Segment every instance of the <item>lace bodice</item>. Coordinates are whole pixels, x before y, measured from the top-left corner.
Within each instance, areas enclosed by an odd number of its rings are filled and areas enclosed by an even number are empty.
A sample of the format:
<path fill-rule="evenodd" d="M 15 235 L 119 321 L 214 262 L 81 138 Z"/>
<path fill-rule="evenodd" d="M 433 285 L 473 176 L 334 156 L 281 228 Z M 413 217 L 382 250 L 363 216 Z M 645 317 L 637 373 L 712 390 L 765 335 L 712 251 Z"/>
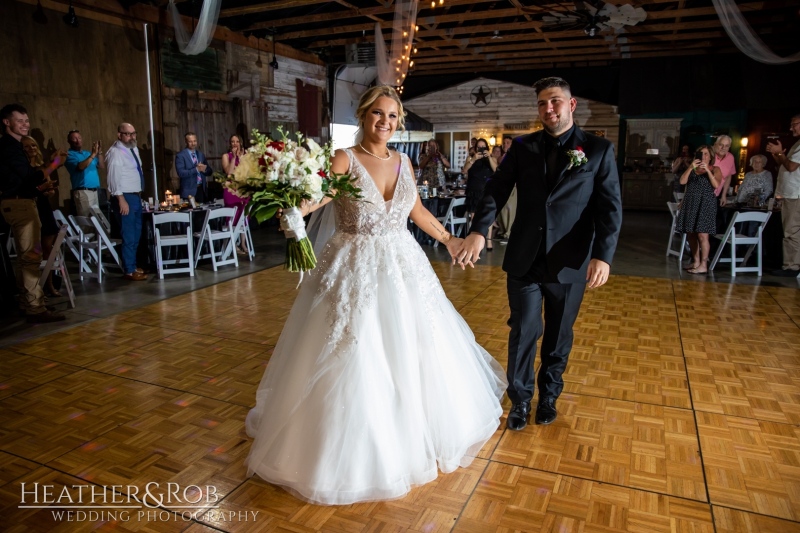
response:
<path fill-rule="evenodd" d="M 416 188 L 409 161 L 405 154 L 400 154 L 401 160 L 400 172 L 393 198 L 386 202 L 369 174 L 350 149 L 346 149 L 350 162 L 350 173 L 356 180 L 356 184 L 362 191 L 363 198 L 359 200 L 344 198 L 338 199 L 336 205 L 336 228 L 338 232 L 366 235 L 385 235 L 392 232 L 406 231 L 408 216 L 416 200 Z"/>

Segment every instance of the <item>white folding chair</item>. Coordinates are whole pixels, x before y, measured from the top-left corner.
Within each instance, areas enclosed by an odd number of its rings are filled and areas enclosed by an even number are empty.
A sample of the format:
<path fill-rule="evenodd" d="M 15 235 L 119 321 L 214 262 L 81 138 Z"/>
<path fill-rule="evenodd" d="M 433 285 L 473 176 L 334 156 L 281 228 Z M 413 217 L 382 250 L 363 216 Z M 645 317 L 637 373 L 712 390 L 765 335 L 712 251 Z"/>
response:
<path fill-rule="evenodd" d="M 64 240 L 64 242 L 72 253 L 81 266 L 81 268 L 88 272 L 92 271 L 80 260 L 80 256 L 78 250 L 77 243 L 79 239 L 78 232 L 70 221 L 64 216 L 63 212 L 57 209 L 53 211 L 54 217 L 57 223 L 61 226 L 67 226 L 67 231 Z"/>
<path fill-rule="evenodd" d="M 200 259 L 211 258 L 215 273 L 220 265 L 235 264 L 238 268 L 238 259 L 235 249 L 235 235 L 233 223 L 237 209 L 236 207 L 214 209 L 207 211 L 205 222 L 200 232 L 194 232 L 194 236 L 198 239 L 195 255 L 195 269 Z M 208 246 L 209 253 L 202 254 L 204 244 Z M 221 225 L 221 229 L 212 229 L 212 221 L 217 225 Z M 221 240 L 219 251 L 214 245 Z"/>
<path fill-rule="evenodd" d="M 676 203 L 680 204 L 680 203 L 683 199 L 685 195 L 685 193 L 675 191 L 673 194 Z"/>
<path fill-rule="evenodd" d="M 679 204 L 676 202 L 667 202 L 668 208 L 672 217 L 672 221 L 666 256 L 674 255 L 678 257 L 680 263 L 682 263 L 682 258 L 686 248 L 687 235 L 684 233 L 676 231 L 676 224 L 679 211 Z M 678 250 L 673 249 L 673 243 L 677 241 L 680 237 L 680 246 Z"/>
<path fill-rule="evenodd" d="M 455 208 L 465 205 L 466 198 L 453 198 L 450 202 L 446 214 L 442 217 L 437 217 L 437 221 L 438 219 L 447 230 L 449 224 L 451 234 L 456 235 L 460 233 L 461 227 L 466 226 L 467 222 L 466 215 L 458 218 L 455 213 Z M 436 240 L 433 247 L 438 247 L 440 241 Z"/>
<path fill-rule="evenodd" d="M 189 273 L 193 278 L 195 269 L 193 241 L 191 223 L 191 213 L 165 213 L 153 215 L 153 224 L 155 239 L 156 260 L 159 278 L 164 279 L 164 274 Z M 162 248 L 174 247 L 185 246 L 187 250 L 187 255 L 185 259 L 173 259 L 167 260 L 163 259 Z M 162 235 L 158 225 L 169 223 L 179 223 L 186 224 L 185 233 L 169 235 Z M 178 265 L 185 262 L 187 267 L 180 267 L 166 268 L 165 265 L 170 264 Z"/>
<path fill-rule="evenodd" d="M 721 241 L 709 268 L 714 269 L 718 262 L 731 263 L 731 276 L 735 277 L 737 272 L 757 272 L 759 278 L 762 274 L 762 234 L 771 215 L 771 212 L 735 212 L 724 235 L 714 235 Z M 754 222 L 758 223 L 755 236 L 749 236 L 742 233 L 741 225 L 747 222 Z M 747 262 L 754 249 L 756 249 L 756 266 L 748 267 L 744 266 Z M 749 245 L 743 257 L 737 256 L 737 245 Z M 720 258 L 726 244 L 730 244 L 730 258 Z"/>
<path fill-rule="evenodd" d="M 81 266 L 80 277 L 81 281 L 86 277 L 97 277 L 99 282 L 102 282 L 102 276 L 106 266 L 113 266 L 121 269 L 118 256 L 115 249 L 117 243 L 108 238 L 103 229 L 101 224 L 97 219 L 70 215 L 70 219 L 77 228 L 78 232 L 78 247 Z M 108 251 L 115 260 L 115 264 L 103 262 L 103 251 Z M 96 272 L 92 269 L 93 264 L 96 268 Z"/>
<path fill-rule="evenodd" d="M 62 224 L 49 257 L 41 262 L 40 267 L 42 271 L 39 281 L 39 286 L 44 287 L 50 272 L 54 272 L 60 275 L 65 286 L 69 298 L 70 308 L 75 308 L 75 295 L 66 266 L 61 248 L 63 243 L 68 242 L 67 239 L 69 224 Z"/>
<path fill-rule="evenodd" d="M 106 217 L 101 210 L 97 207 L 91 206 L 92 217 L 93 216 L 99 220 L 106 234 L 111 234 L 111 227 L 110 223 Z"/>
<path fill-rule="evenodd" d="M 235 238 L 234 243 L 241 243 L 243 240 L 247 250 L 247 254 L 250 261 L 253 261 L 255 255 L 253 245 L 252 235 L 251 235 L 248 217 L 243 213 L 236 225 L 234 229 Z"/>

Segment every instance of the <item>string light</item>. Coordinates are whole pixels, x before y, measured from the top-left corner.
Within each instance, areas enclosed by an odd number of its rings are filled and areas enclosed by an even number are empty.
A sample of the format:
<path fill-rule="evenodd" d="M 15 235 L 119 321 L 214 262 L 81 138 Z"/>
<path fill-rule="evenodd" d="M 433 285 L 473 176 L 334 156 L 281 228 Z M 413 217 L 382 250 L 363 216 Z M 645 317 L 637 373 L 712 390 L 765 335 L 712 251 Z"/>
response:
<path fill-rule="evenodd" d="M 409 67 L 413 67 L 414 63 L 413 59 L 409 64 Z"/>
<path fill-rule="evenodd" d="M 419 31 L 419 26 L 417 25 L 415 25 L 415 31 L 419 32 L 417 31 Z"/>
<path fill-rule="evenodd" d="M 431 7 L 432 9 L 436 7 L 436 5 L 435 0 L 432 0 L 431 3 Z"/>
<path fill-rule="evenodd" d="M 418 51 L 419 50 L 415 47 L 413 50 L 413 52 L 415 55 Z"/>
<path fill-rule="evenodd" d="M 404 31 L 403 34 L 404 37 L 407 37 L 408 36 L 408 32 Z"/>

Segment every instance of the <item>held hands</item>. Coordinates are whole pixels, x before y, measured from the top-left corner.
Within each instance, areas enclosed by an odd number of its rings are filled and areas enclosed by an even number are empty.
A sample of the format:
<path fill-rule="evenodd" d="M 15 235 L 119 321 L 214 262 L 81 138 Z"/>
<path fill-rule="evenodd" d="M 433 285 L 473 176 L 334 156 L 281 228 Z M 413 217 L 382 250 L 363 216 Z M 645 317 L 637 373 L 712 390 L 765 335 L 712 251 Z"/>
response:
<path fill-rule="evenodd" d="M 451 255 L 453 265 L 457 264 L 464 270 L 467 265 L 474 267 L 474 262 L 480 259 L 480 253 L 484 248 L 486 241 L 484 237 L 478 233 L 471 233 L 463 240 L 454 238 L 452 241 L 458 241 L 453 248 L 448 244 L 447 248 Z"/>
<path fill-rule="evenodd" d="M 610 265 L 602 260 L 596 259 L 591 259 L 587 271 L 587 276 L 586 280 L 590 289 L 597 288 L 603 285 L 608 281 L 610 270 Z"/>
<path fill-rule="evenodd" d="M 207 165 L 206 165 L 202 163 L 198 163 L 196 167 L 199 172 L 205 172 Z"/>

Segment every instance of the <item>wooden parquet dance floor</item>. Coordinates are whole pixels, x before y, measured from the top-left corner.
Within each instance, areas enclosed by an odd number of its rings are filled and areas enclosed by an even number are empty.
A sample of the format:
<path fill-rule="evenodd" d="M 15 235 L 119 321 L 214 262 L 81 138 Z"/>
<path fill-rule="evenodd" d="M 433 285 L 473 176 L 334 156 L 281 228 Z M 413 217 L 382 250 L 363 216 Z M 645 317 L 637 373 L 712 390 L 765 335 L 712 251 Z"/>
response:
<path fill-rule="evenodd" d="M 371 533 L 430 532 L 497 533 L 526 532 L 800 532 L 800 290 L 616 276 L 605 287 L 585 294 L 557 421 L 549 426 L 530 425 L 522 432 L 505 431 L 505 421 L 469 467 L 444 476 L 399 500 L 337 507 L 312 506 L 257 478 L 247 478 L 243 462 L 251 445 L 243 426 L 257 386 L 294 300 L 296 278 L 278 267 L 0 350 L 0 529 L 11 532 L 121 531 L 126 532 L 312 532 Z M 479 342 L 505 366 L 507 342 L 505 276 L 499 267 L 482 266 L 464 273 L 443 263 L 433 264 L 449 296 L 471 326 Z M 83 487 L 83 503 L 91 502 L 132 504 L 130 513 L 110 514 L 102 506 L 83 515 L 58 508 L 74 504 L 77 487 Z"/>

